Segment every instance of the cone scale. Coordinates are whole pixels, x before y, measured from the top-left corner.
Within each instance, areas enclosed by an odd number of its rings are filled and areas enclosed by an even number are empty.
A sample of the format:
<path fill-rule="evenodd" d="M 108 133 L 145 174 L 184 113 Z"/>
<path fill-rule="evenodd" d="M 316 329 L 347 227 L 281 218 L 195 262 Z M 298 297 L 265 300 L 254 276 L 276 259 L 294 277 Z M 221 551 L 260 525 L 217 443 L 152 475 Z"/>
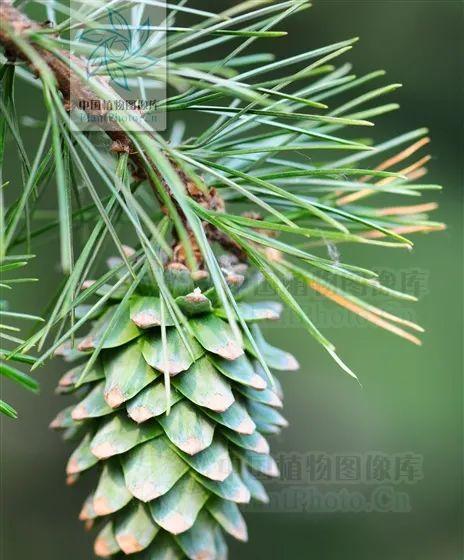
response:
<path fill-rule="evenodd" d="M 185 266 L 174 262 L 165 269 L 165 280 L 178 305 L 188 320 L 189 328 L 180 333 L 172 317 L 162 311 L 157 286 L 145 286 L 125 304 L 113 300 L 96 320 L 88 334 L 80 342 L 77 350 L 62 349 L 61 355 L 68 361 L 79 362 L 59 380 L 58 393 L 71 394 L 78 400 L 58 415 L 50 426 L 63 431 L 64 437 L 78 443 L 67 464 L 68 482 L 73 483 L 87 471 L 98 470 L 97 485 L 82 507 L 80 519 L 97 531 L 94 550 L 97 557 L 117 559 L 129 555 L 136 560 L 221 560 L 227 557 L 226 534 L 241 541 L 247 541 L 247 528 L 239 507 L 253 500 L 265 502 L 269 499 L 259 479 L 261 475 L 272 477 L 279 476 L 277 465 L 269 454 L 268 435 L 278 433 L 287 423 L 278 410 L 283 406 L 280 386 L 275 378 L 269 379 L 244 336 L 238 341 L 227 321 L 205 273 L 190 273 Z M 273 302 L 243 302 L 257 278 L 229 259 L 226 274 L 238 304 L 240 316 L 250 327 L 261 354 L 269 368 L 282 371 L 298 369 L 298 364 L 293 356 L 268 344 L 261 333 L 259 323 L 280 318 L 280 305 Z M 96 348 L 101 348 L 94 364 L 86 369 L 86 361 Z M 165 380 L 169 373 L 169 387 L 166 391 Z"/>

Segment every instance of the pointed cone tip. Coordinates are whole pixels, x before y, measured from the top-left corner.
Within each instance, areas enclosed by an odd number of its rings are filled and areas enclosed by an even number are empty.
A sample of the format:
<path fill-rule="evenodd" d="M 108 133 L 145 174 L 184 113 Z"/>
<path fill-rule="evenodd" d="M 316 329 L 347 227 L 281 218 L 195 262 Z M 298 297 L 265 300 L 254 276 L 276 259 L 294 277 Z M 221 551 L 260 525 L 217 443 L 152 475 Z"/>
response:
<path fill-rule="evenodd" d="M 80 512 L 78 517 L 80 521 L 85 521 L 85 522 L 93 520 L 91 518 L 91 508 L 90 504 L 86 501 L 83 506 Z"/>
<path fill-rule="evenodd" d="M 126 534 L 122 534 L 116 535 L 116 540 L 119 546 L 124 553 L 128 555 L 133 553 L 140 552 L 144 548 L 134 535 L 128 533 Z"/>
<path fill-rule="evenodd" d="M 91 446 L 91 451 L 93 455 L 100 459 L 104 459 L 113 456 L 115 453 L 115 449 L 113 445 L 109 442 L 105 442 L 95 446 Z"/>
<path fill-rule="evenodd" d="M 255 450 L 256 453 L 263 454 L 269 454 L 270 450 L 270 448 L 269 444 L 266 439 L 264 437 L 260 438 Z"/>
<path fill-rule="evenodd" d="M 88 417 L 88 412 L 86 408 L 83 404 L 78 404 L 73 410 L 71 414 L 72 419 L 77 421 L 82 420 Z"/>
<path fill-rule="evenodd" d="M 148 311 L 141 311 L 131 315 L 131 319 L 133 323 L 141 329 L 145 329 L 157 326 L 160 326 L 160 322 L 156 316 L 152 313 Z"/>
<path fill-rule="evenodd" d="M 222 413 L 226 411 L 235 401 L 235 400 L 232 394 L 228 394 L 214 393 L 208 401 L 208 408 L 216 412 Z"/>
<path fill-rule="evenodd" d="M 242 542 L 247 542 L 248 540 L 248 533 L 247 528 L 244 522 L 240 522 L 238 525 L 231 528 L 230 532 L 233 537 Z"/>
<path fill-rule="evenodd" d="M 269 401 L 270 406 L 278 408 L 283 408 L 283 403 L 279 396 L 275 393 L 271 392 L 271 395 Z"/>
<path fill-rule="evenodd" d="M 271 456 L 268 456 L 268 458 L 267 465 L 263 469 L 262 471 L 266 476 L 274 478 L 280 477 L 280 471 L 277 465 L 277 464 Z"/>
<path fill-rule="evenodd" d="M 94 551 L 95 555 L 102 558 L 106 558 L 110 557 L 112 552 L 108 542 L 107 541 L 104 537 L 97 537 L 94 544 Z"/>
<path fill-rule="evenodd" d="M 75 484 L 78 480 L 79 478 L 79 474 L 77 473 L 69 475 L 66 478 L 66 485 L 71 486 Z"/>
<path fill-rule="evenodd" d="M 104 398 L 108 405 L 112 408 L 117 408 L 125 401 L 125 397 L 120 387 L 116 386 L 105 392 Z"/>
<path fill-rule="evenodd" d="M 251 379 L 250 383 L 253 388 L 257 390 L 263 390 L 267 387 L 267 383 L 266 382 L 260 375 L 256 374 L 254 374 Z"/>
<path fill-rule="evenodd" d="M 256 428 L 256 425 L 251 418 L 244 418 L 236 428 L 237 429 L 234 430 L 243 435 L 250 435 L 254 433 Z"/>
<path fill-rule="evenodd" d="M 290 371 L 294 371 L 299 369 L 300 368 L 300 364 L 299 363 L 294 356 L 293 356 L 289 354 L 287 360 L 286 369 Z"/>
<path fill-rule="evenodd" d="M 95 347 L 95 340 L 93 337 L 89 336 L 87 337 L 86 337 L 78 344 L 77 349 L 84 352 L 85 351 L 93 350 Z"/>
<path fill-rule="evenodd" d="M 107 499 L 105 496 L 102 496 L 94 498 L 93 503 L 93 508 L 95 512 L 98 516 L 108 515 L 108 514 L 112 513 L 111 507 L 110 507 Z"/>
<path fill-rule="evenodd" d="M 79 464 L 76 458 L 71 456 L 67 464 L 66 471 L 67 475 L 73 475 L 78 473 L 79 471 Z"/>
<path fill-rule="evenodd" d="M 204 475 L 211 479 L 215 481 L 222 482 L 232 473 L 232 465 L 230 460 L 223 460 L 218 462 L 210 469 Z"/>
<path fill-rule="evenodd" d="M 228 360 L 234 360 L 238 358 L 244 354 L 243 350 L 238 343 L 232 340 L 229 340 L 226 345 L 221 348 L 217 352 L 220 356 Z"/>
<path fill-rule="evenodd" d="M 235 501 L 238 503 L 244 503 L 242 504 L 249 503 L 249 502 L 251 498 L 251 495 L 249 491 L 245 486 L 241 486 L 238 490 L 235 497 Z"/>
<path fill-rule="evenodd" d="M 177 535 L 182 533 L 190 529 L 193 523 L 189 522 L 181 513 L 177 512 L 173 512 L 162 521 L 163 522 L 158 521 L 158 524 L 171 534 Z"/>
<path fill-rule="evenodd" d="M 149 410 L 149 409 L 143 406 L 139 406 L 130 410 L 129 415 L 136 423 L 142 423 L 148 420 L 153 417 L 153 416 Z"/>
<path fill-rule="evenodd" d="M 153 483 L 149 482 L 144 482 L 140 487 L 132 488 L 130 490 L 133 496 L 143 502 L 147 503 L 160 497 L 162 494 Z"/>
<path fill-rule="evenodd" d="M 51 421 L 53 422 L 50 422 L 49 427 L 51 429 L 59 429 L 60 427 L 60 423 L 58 418 L 56 418 Z"/>
<path fill-rule="evenodd" d="M 181 443 L 183 445 L 177 444 L 180 449 L 186 453 L 190 455 L 194 455 L 204 450 L 207 446 L 202 441 L 195 437 L 191 437 Z"/>

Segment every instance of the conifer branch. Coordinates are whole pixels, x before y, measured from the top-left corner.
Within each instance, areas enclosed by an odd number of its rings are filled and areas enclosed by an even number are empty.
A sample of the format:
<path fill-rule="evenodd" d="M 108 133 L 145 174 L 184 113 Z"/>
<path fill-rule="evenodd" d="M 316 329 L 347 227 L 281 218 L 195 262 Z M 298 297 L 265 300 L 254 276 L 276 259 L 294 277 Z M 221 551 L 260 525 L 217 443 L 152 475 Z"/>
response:
<path fill-rule="evenodd" d="M 57 86 L 62 96 L 64 108 L 69 111 L 78 104 L 88 115 L 94 117 L 102 117 L 108 112 L 102 99 L 97 96 L 71 68 L 71 62 L 84 69 L 88 62 L 84 57 L 75 57 L 67 50 L 60 50 L 58 56 L 35 44 L 33 40 L 29 40 L 30 32 L 40 30 L 41 26 L 13 6 L 12 0 L 4 0 L 0 10 L 0 45 L 2 45 L 9 60 L 21 60 L 27 63 L 36 74 L 40 74 L 40 68 L 35 67 L 34 62 L 15 40 L 15 36 L 24 39 L 27 43 L 41 58 L 51 71 L 56 81 Z M 152 189 L 163 207 L 163 202 L 145 169 L 143 159 L 126 132 L 116 123 L 112 123 L 112 129 L 104 131 L 112 140 L 111 150 L 115 153 L 127 153 L 134 165 L 133 174 L 139 178 L 148 179 L 152 184 Z M 201 191 L 195 187 L 180 170 L 176 168 L 184 182 L 187 191 L 195 201 L 201 204 L 210 210 L 215 210 L 224 204 L 215 189 Z M 231 251 L 245 261 L 246 255 L 239 245 L 222 232 L 217 230 L 214 226 L 209 225 L 205 230 L 209 238 Z M 119 99 L 118 95 L 108 82 L 102 78 L 100 83 L 108 93 L 111 99 Z M 171 196 L 172 201 L 188 229 L 188 223 L 175 199 Z M 159 179 L 164 182 L 154 163 L 150 162 Z M 183 257 L 180 262 L 186 262 Z M 169 193 L 169 187 L 165 191 Z"/>
<path fill-rule="evenodd" d="M 102 0 L 85 3 L 81 13 L 57 0 L 46 4 L 57 17 L 54 28 L 31 20 L 9 0 L 3 1 L 0 13 L 0 42 L 8 59 L 24 62 L 23 67 L 6 63 L 2 68 L 9 81 L 16 76 L 42 87 L 48 117 L 35 159 L 29 162 L 15 114 L 7 108 L 12 104 L 12 88 L 6 88 L 1 107 L 5 128 L 13 137 L 22 166 L 25 189 L 7 212 L 5 238 L 8 249 L 60 228 L 62 270 L 69 276 L 41 327 L 20 347 L 24 353 L 36 345 L 40 352 L 52 335 L 56 337 L 36 362 L 38 366 L 91 319 L 123 288 L 133 294 L 145 273 L 157 284 L 166 313 L 170 313 L 188 349 L 188 315 L 164 281 L 164 269 L 170 261 L 187 266 L 193 274 L 209 274 L 214 305 L 224 314 L 237 340 L 241 333 L 269 376 L 265 358 L 239 310 L 235 291 L 241 274 L 233 273 L 230 256 L 266 280 L 314 338 L 347 371 L 333 345 L 311 320 L 311 310 L 297 301 L 286 283 L 292 277 L 302 281 L 317 293 L 391 332 L 400 332 L 375 317 L 387 313 L 353 297 L 353 284 L 400 299 L 413 300 L 412 296 L 381 285 L 374 271 L 342 262 L 337 246 L 345 242 L 409 249 L 413 243 L 402 234 L 440 230 L 445 226 L 429 219 L 433 204 L 374 206 L 383 197 L 418 196 L 440 186 L 417 183 L 425 174 L 430 155 L 408 160 L 429 143 L 426 129 L 418 129 L 377 144 L 363 138 L 345 138 L 341 131 L 373 126 L 370 119 L 397 109 L 396 102 L 359 108 L 397 90 L 399 83 L 356 94 L 357 89 L 384 75 L 379 71 L 357 78 L 348 63 L 336 68 L 335 61 L 351 49 L 356 39 L 345 40 L 280 60 L 267 53 L 243 55 L 242 51 L 262 37 L 283 38 L 279 23 L 309 6 L 304 0 L 239 4 L 231 11 L 210 13 L 178 3 L 153 2 L 170 10 L 162 25 L 151 27 L 156 37 L 165 33 L 167 47 L 158 39 L 149 48 L 156 56 L 156 65 L 128 68 L 128 79 L 138 84 L 155 79 L 165 87 L 166 95 L 157 108 L 174 117 L 180 111 L 187 116 L 184 125 L 176 121 L 170 139 L 150 128 L 143 117 L 140 132 L 113 120 L 104 143 L 90 134 L 74 134 L 69 117 L 83 110 L 89 119 L 107 114 L 107 99 L 119 100 L 109 66 L 94 73 L 87 71 L 92 43 L 69 39 L 67 33 L 76 28 L 92 32 L 108 9 Z M 42 192 L 55 175 L 59 218 L 41 228 L 30 228 L 37 191 Z M 111 238 L 121 259 L 121 265 L 89 282 L 107 238 Z M 216 45 L 226 46 L 235 39 L 242 41 L 220 60 L 207 62 L 195 58 Z M 119 238 L 123 224 L 129 224 L 136 237 L 136 252 L 128 252 Z M 76 208 L 72 200 L 79 180 L 91 204 Z M 200 134 L 183 133 L 198 115 L 206 125 Z M 175 19 L 179 13 L 192 18 L 190 26 L 176 26 Z M 76 321 L 75 315 L 95 297 L 100 298 Z M 146 0 L 137 0 L 128 5 L 145 9 Z M 84 227 L 91 228 L 91 236 L 81 236 Z M 98 347 L 89 363 L 93 364 L 100 351 Z M 347 282 L 347 289 L 340 290 L 339 282 Z M 348 93 L 349 101 L 336 101 Z M 385 160 L 382 153 L 396 151 Z M 150 116 L 137 109 L 138 117 Z"/>

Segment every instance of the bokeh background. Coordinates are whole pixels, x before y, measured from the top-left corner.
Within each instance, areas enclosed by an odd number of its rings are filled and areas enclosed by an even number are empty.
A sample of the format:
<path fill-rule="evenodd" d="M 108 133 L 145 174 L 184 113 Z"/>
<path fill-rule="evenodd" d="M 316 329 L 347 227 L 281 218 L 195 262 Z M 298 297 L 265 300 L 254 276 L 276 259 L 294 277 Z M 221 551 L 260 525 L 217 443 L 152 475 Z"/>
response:
<path fill-rule="evenodd" d="M 301 371 L 284 377 L 285 413 L 291 425 L 274 444 L 275 452 L 285 454 L 288 468 L 293 457 L 305 457 L 316 451 L 341 457 L 358 456 L 363 460 L 382 453 L 392 461 L 395 455 L 409 453 L 421 462 L 422 480 L 392 484 L 407 495 L 410 512 L 354 512 L 342 507 L 322 514 L 311 501 L 294 508 L 288 504 L 249 514 L 250 544 L 231 546 L 231 558 L 251 559 L 386 560 L 459 560 L 462 556 L 462 209 L 464 138 L 463 133 L 463 108 L 464 12 L 461 0 L 394 1 L 316 0 L 312 9 L 287 21 L 288 37 L 268 44 L 282 56 L 355 36 L 362 39 L 345 59 L 351 60 L 358 75 L 380 68 L 388 70 L 389 80 L 405 84 L 393 97 L 403 106 L 400 111 L 377 119 L 376 139 L 384 138 L 425 125 L 431 128 L 433 157 L 427 182 L 445 184 L 445 191 L 434 196 L 441 202 L 437 218 L 449 224 L 445 233 L 417 237 L 414 252 L 343 248 L 341 256 L 385 272 L 391 284 L 401 289 L 404 282 L 421 295 L 420 303 L 406 306 L 405 313 L 425 326 L 424 346 L 420 349 L 345 314 L 330 304 L 302 295 L 302 304 L 313 307 L 327 335 L 334 341 L 340 354 L 358 374 L 363 387 L 341 372 L 329 357 L 289 318 L 268 330 L 271 340 L 295 353 L 302 365 Z M 52 391 L 63 365 L 54 361 L 38 372 L 42 386 L 39 398 L 4 385 L 4 394 L 22 413 L 19 421 L 2 420 L 1 467 L 2 474 L 1 551 L 3 560 L 86 560 L 91 558 L 91 537 L 82 530 L 76 518 L 87 483 L 70 488 L 64 485 L 64 468 L 69 449 L 46 427 L 62 404 Z M 42 281 L 16 295 L 21 307 L 39 311 L 59 281 L 56 242 L 49 239 L 35 250 L 43 255 L 32 267 Z M 276 489 L 291 492 L 298 485 L 300 496 L 307 496 L 309 487 L 318 492 L 356 490 L 368 497 L 374 485 L 335 482 L 331 484 L 314 483 L 310 486 L 289 480 Z M 41 103 L 39 96 L 27 87 L 19 92 L 18 106 L 22 112 L 33 112 Z M 217 2 L 202 0 L 201 7 L 217 9 Z M 11 160 L 6 164 L 10 177 L 16 170 Z M 381 484 L 392 485 L 385 477 Z"/>

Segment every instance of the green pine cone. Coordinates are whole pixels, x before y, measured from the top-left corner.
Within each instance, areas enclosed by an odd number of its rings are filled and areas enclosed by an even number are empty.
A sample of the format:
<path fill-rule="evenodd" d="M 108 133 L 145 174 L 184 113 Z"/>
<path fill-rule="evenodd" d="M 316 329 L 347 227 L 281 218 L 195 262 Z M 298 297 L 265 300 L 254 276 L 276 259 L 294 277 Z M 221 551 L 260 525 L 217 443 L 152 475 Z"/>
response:
<path fill-rule="evenodd" d="M 194 339 L 184 329 L 191 348 L 189 353 L 171 316 L 165 315 L 166 346 L 162 339 L 160 299 L 155 288 L 144 286 L 141 294 L 133 295 L 109 330 L 108 325 L 118 306 L 114 300 L 96 321 L 90 333 L 80 343 L 77 350 L 62 350 L 66 360 L 83 359 L 101 344 L 102 334 L 107 331 L 97 362 L 84 373 L 85 361 L 64 375 L 59 383 L 59 393 L 75 393 L 80 401 L 59 414 L 51 426 L 64 431 L 65 438 L 81 440 L 67 464 L 68 481 L 73 482 L 85 471 L 97 466 L 100 474 L 97 487 L 84 504 L 80 517 L 89 527 L 98 524 L 99 532 L 95 542 L 96 556 L 118 558 L 130 554 L 141 560 L 166 560 L 186 558 L 193 560 L 219 560 L 228 557 L 223 531 L 242 541 L 247 540 L 247 529 L 238 506 L 253 499 L 265 502 L 269 499 L 256 473 L 278 477 L 278 467 L 269 454 L 269 445 L 263 435 L 277 433 L 287 422 L 276 409 L 282 407 L 281 392 L 277 380 L 269 380 L 247 344 L 238 344 L 212 289 L 208 287 L 207 273 L 191 274 L 183 265 L 173 264 L 166 269 L 165 278 L 177 303 L 187 317 Z M 239 303 L 241 317 L 251 326 L 257 344 L 269 367 L 278 370 L 298 369 L 298 364 L 293 356 L 266 343 L 259 330 L 259 321 L 279 318 L 281 305 L 272 302 L 246 303 L 241 301 L 256 283 L 256 277 L 243 278 L 243 265 L 229 266 L 228 280 Z M 170 411 L 164 381 L 167 370 L 170 383 Z"/>

